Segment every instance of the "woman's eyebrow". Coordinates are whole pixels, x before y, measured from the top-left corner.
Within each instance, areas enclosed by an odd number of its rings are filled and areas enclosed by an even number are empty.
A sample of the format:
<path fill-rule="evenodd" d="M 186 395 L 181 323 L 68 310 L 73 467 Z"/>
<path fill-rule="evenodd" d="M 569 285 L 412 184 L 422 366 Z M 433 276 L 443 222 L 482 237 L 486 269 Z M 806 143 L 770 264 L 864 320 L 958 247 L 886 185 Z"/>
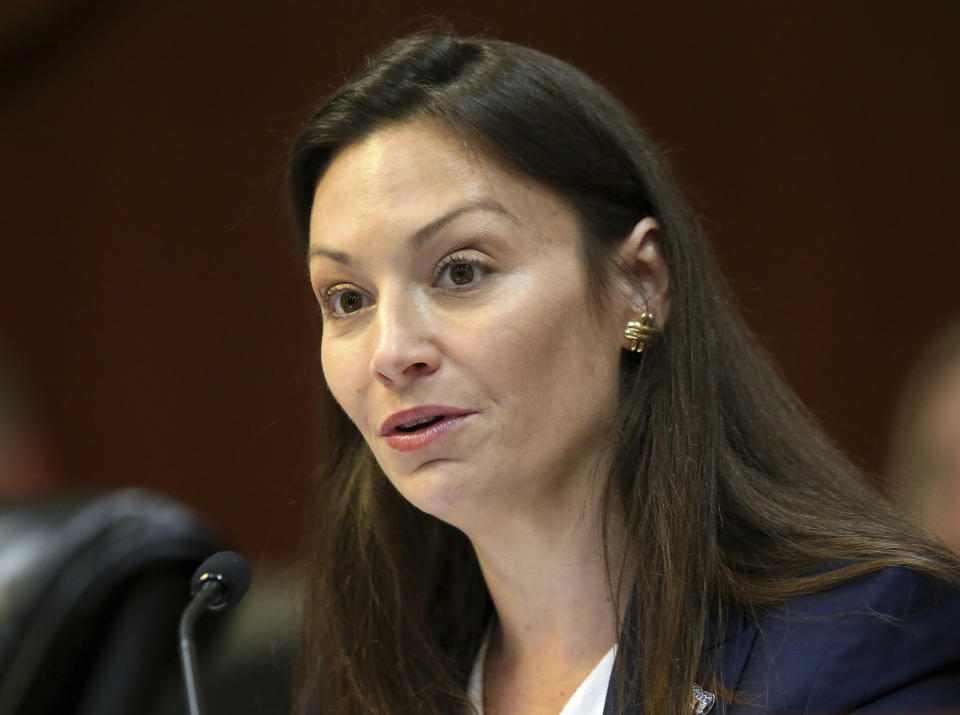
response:
<path fill-rule="evenodd" d="M 514 223 L 519 224 L 519 220 L 498 201 L 491 199 L 480 199 L 469 201 L 453 208 L 441 216 L 435 219 L 419 229 L 410 236 L 407 242 L 409 251 L 415 252 L 423 247 L 430 239 L 451 222 L 465 213 L 476 211 L 485 211 L 498 213 L 508 218 Z M 336 262 L 347 265 L 353 265 L 354 261 L 351 256 L 343 252 L 330 250 L 320 246 L 314 245 L 309 250 L 308 258 L 311 259 L 316 256 L 323 256 Z"/>
<path fill-rule="evenodd" d="M 453 220 L 468 212 L 477 211 L 486 211 L 498 213 L 508 218 L 513 222 L 519 224 L 519 220 L 512 214 L 498 201 L 491 199 L 479 199 L 466 202 L 452 209 L 440 217 L 432 221 L 416 231 L 408 240 L 408 247 L 411 251 L 415 251 L 423 247 L 432 237 Z"/>

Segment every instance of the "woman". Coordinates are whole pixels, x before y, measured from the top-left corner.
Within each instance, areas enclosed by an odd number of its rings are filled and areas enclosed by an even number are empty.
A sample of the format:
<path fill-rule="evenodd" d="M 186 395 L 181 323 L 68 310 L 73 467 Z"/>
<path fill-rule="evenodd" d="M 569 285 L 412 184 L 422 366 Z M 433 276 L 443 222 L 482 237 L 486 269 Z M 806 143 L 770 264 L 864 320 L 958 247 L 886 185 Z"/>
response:
<path fill-rule="evenodd" d="M 924 634 L 960 622 L 956 562 L 882 503 L 815 425 L 760 352 L 735 310 L 699 227 L 653 145 L 616 100 L 572 66 L 529 49 L 492 40 L 420 35 L 397 41 L 321 105 L 294 147 L 291 168 L 293 202 L 323 318 L 322 361 L 325 379 L 339 406 L 310 532 L 315 542 L 306 611 L 299 704 L 302 713 L 540 713 L 597 713 L 849 709 L 870 705 L 909 708 L 949 706 L 948 686 L 960 684 L 960 649 L 953 644 L 932 646 Z M 902 664 L 874 663 L 890 645 L 904 658 Z"/>

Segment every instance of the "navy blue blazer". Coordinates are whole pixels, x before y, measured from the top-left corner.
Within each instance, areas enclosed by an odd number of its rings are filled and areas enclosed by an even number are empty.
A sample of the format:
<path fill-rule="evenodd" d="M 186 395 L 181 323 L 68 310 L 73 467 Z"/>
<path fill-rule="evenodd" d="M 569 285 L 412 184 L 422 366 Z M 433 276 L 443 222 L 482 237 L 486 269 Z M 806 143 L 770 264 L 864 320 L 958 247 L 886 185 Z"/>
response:
<path fill-rule="evenodd" d="M 905 568 L 887 568 L 820 593 L 802 597 L 776 607 L 764 609 L 752 619 L 736 608 L 730 611 L 725 632 L 708 645 L 705 655 L 713 664 L 724 685 L 745 701 L 733 703 L 720 699 L 713 705 L 709 715 L 756 715 L 760 713 L 912 713 L 935 712 L 960 713 L 960 590 Z M 619 696 L 615 683 L 610 683 L 604 715 L 615 713 Z M 635 707 L 628 712 L 637 715 L 642 709 Z M 618 657 L 626 651 L 620 647 Z"/>

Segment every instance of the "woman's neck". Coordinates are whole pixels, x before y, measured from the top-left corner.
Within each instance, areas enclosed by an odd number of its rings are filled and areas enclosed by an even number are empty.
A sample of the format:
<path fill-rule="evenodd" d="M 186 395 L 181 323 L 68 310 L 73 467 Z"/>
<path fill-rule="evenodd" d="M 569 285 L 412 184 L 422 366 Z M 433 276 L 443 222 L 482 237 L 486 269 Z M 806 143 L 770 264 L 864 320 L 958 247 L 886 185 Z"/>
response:
<path fill-rule="evenodd" d="M 622 529 L 616 523 L 606 523 L 608 538 L 603 540 L 599 495 L 588 504 L 581 498 L 551 512 L 540 511 L 526 519 L 520 514 L 498 521 L 495 529 L 470 535 L 497 613 L 488 648 L 484 679 L 488 714 L 497 713 L 496 702 L 510 703 L 510 712 L 539 712 L 536 702 L 544 705 L 543 710 L 558 712 L 579 684 L 617 640 L 618 618 L 624 615 L 630 579 L 617 579 L 616 571 L 621 557 Z M 524 707 L 516 698 L 527 698 L 529 707 Z M 618 593 L 614 593 L 618 580 L 622 582 Z M 608 561 L 614 573 L 608 575 Z"/>

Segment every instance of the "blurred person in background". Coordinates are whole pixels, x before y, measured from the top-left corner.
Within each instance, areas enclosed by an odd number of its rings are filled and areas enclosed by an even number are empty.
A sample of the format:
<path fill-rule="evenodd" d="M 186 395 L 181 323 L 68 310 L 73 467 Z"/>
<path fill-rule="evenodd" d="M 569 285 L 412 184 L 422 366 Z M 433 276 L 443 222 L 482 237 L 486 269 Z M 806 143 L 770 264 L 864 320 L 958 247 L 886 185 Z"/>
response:
<path fill-rule="evenodd" d="M 28 392 L 0 350 L 0 499 L 12 499 L 37 495 L 53 490 L 59 485 L 51 456 L 51 446 L 35 415 L 28 397 Z"/>
<path fill-rule="evenodd" d="M 887 475 L 889 493 L 923 524 L 960 554 L 960 319 L 939 333 L 920 355 L 910 372 L 904 386 L 892 433 Z"/>

